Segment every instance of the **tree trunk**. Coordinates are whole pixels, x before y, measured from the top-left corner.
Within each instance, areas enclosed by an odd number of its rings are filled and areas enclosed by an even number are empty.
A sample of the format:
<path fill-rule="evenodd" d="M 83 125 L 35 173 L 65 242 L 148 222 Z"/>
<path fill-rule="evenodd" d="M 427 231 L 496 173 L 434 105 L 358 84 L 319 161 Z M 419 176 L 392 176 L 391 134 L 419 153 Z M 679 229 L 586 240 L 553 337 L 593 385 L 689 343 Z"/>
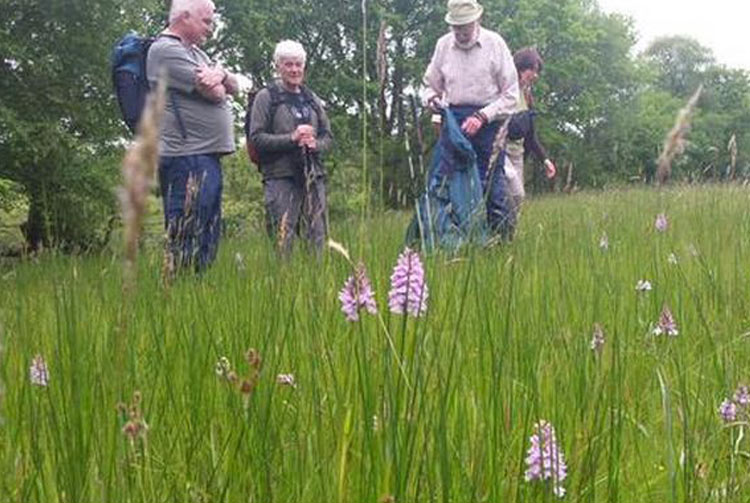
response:
<path fill-rule="evenodd" d="M 24 236 L 28 250 L 34 252 L 49 246 L 49 236 L 47 223 L 42 195 L 40 191 L 31 191 L 29 194 L 29 207 L 27 221 L 21 224 L 21 230 Z"/>

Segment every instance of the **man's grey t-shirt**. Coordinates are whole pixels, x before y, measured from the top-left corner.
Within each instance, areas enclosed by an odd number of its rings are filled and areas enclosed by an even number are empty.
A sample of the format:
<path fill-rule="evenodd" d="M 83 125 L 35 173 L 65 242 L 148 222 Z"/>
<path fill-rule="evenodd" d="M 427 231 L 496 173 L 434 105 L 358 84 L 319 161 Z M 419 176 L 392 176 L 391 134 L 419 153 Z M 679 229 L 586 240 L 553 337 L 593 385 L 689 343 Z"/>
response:
<path fill-rule="evenodd" d="M 200 95 L 195 87 L 195 71 L 201 65 L 212 66 L 210 59 L 203 51 L 194 46 L 188 47 L 175 37 L 169 36 L 160 36 L 151 46 L 148 53 L 147 64 L 147 74 L 150 86 L 155 89 L 161 67 L 165 67 L 167 71 L 169 92 L 160 137 L 160 155 L 168 157 L 203 154 L 225 154 L 235 151 L 233 115 L 231 107 L 226 99 L 219 103 L 213 102 Z M 174 109 L 176 105 L 185 128 L 186 136 L 184 138 Z"/>

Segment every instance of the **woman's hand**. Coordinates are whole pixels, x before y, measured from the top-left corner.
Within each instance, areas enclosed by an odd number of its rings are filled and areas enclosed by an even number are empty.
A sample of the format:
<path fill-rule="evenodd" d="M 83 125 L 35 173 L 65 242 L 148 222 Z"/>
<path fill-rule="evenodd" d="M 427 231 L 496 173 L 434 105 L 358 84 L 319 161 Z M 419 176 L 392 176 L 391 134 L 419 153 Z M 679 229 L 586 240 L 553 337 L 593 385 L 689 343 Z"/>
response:
<path fill-rule="evenodd" d="M 546 170 L 546 175 L 548 179 L 551 179 L 555 177 L 556 173 L 556 168 L 553 162 L 549 159 L 545 159 L 544 163 Z"/>

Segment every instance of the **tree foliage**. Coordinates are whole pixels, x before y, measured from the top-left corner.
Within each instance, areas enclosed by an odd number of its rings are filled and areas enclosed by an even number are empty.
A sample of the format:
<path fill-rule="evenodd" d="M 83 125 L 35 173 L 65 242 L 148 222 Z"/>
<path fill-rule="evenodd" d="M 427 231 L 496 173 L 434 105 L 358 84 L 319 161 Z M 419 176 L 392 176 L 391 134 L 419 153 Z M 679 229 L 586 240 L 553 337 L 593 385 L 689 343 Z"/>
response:
<path fill-rule="evenodd" d="M 0 53 L 4 55 L 0 68 L 0 155 L 0 176 L 18 184 L 29 200 L 29 218 L 25 228 L 30 245 L 50 244 L 74 247 L 87 247 L 94 243 L 102 225 L 113 213 L 114 164 L 104 165 L 102 160 L 112 157 L 123 131 L 113 104 L 108 61 L 110 47 L 127 26 L 144 27 L 149 21 L 148 2 L 91 2 L 83 0 L 50 1 L 32 0 L 3 0 L 0 4 Z"/>

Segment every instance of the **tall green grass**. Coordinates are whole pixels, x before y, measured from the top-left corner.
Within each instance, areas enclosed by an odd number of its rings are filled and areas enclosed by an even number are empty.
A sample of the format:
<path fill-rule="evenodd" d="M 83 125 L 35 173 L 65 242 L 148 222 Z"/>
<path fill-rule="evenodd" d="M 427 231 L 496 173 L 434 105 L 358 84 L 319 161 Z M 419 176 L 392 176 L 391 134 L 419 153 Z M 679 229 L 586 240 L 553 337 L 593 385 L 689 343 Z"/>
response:
<path fill-rule="evenodd" d="M 595 193 L 537 199 L 527 203 L 515 242 L 490 249 L 467 249 L 459 256 L 436 255 L 424 258 L 430 294 L 427 317 L 417 320 L 387 313 L 388 278 L 402 245 L 407 215 L 386 214 L 368 222 L 333 225 L 332 237 L 348 247 L 353 259 L 363 259 L 376 291 L 380 317 L 363 313 L 360 323 L 346 322 L 336 295 L 352 270 L 340 255 L 326 252 L 319 260 L 300 249 L 286 264 L 279 261 L 265 237 L 223 242 L 217 264 L 203 277 L 182 276 L 167 290 L 161 285 L 159 249 L 141 254 L 134 297 L 122 300 L 122 265 L 118 257 L 79 258 L 48 255 L 0 273 L 0 319 L 3 325 L 0 501 L 291 501 L 297 502 L 422 501 L 554 501 L 548 485 L 524 482 L 524 460 L 534 422 L 544 418 L 553 424 L 569 467 L 566 501 L 747 501 L 750 491 L 748 439 L 737 441 L 746 425 L 725 426 L 716 413 L 719 403 L 750 377 L 750 192 L 727 187 Z M 252 346 L 264 359 L 258 385 L 248 397 L 215 373 L 215 363 L 225 355 L 241 378 L 251 373 L 243 354 Z M 148 431 L 132 439 L 121 432 L 126 420 L 116 407 L 129 402 L 137 390 Z M 650 335 L 665 302 L 672 309 L 681 333 L 675 339 Z M 32 386 L 27 367 L 37 352 L 46 358 L 50 374 L 49 387 Z M 599 357 L 589 347 L 595 322 L 603 325 L 606 341 Z M 665 234 L 654 231 L 654 218 L 665 211 L 671 226 Z M 296 388 L 276 384 L 280 373 L 294 373 Z M 651 280 L 653 291 L 636 293 L 638 279 Z M 598 246 L 603 233 L 609 238 L 607 251 Z M 234 260 L 241 253 L 244 269 Z"/>

